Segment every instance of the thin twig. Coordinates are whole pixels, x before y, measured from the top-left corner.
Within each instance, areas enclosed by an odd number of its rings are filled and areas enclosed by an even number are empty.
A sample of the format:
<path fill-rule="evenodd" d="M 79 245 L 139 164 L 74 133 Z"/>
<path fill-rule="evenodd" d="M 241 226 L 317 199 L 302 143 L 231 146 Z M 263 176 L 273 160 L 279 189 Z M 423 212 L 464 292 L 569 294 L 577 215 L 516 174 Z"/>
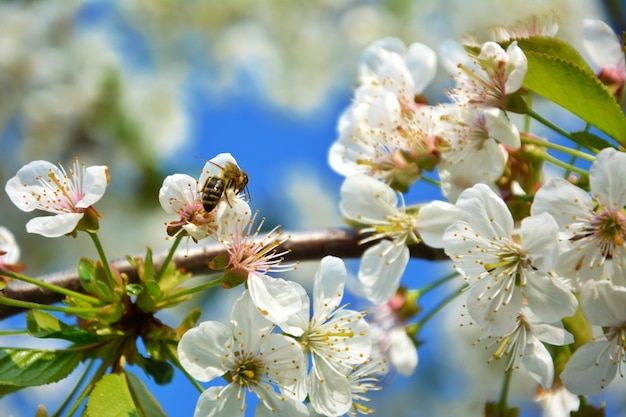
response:
<path fill-rule="evenodd" d="M 290 251 L 285 257 L 287 262 L 315 260 L 320 259 L 327 255 L 332 255 L 344 258 L 358 258 L 371 244 L 361 245 L 357 243 L 365 237 L 354 229 L 343 229 L 338 228 L 288 233 L 291 237 L 276 250 L 280 251 Z M 223 245 L 217 243 L 208 243 L 177 250 L 172 260 L 177 266 L 195 275 L 209 273 L 208 263 L 211 259 L 224 251 Z M 42 304 L 51 304 L 63 300 L 63 295 L 40 287 L 35 285 L 22 282 L 12 281 L 0 293 L 0 295 L 8 298 Z M 83 292 L 76 269 L 72 269 L 43 276 L 39 279 L 74 291 Z M 449 259 L 442 250 L 434 249 L 422 244 L 410 246 L 411 257 L 436 261 Z M 124 259 L 111 262 L 112 267 L 129 276 L 130 282 L 138 282 L 137 271 Z M 0 319 L 20 313 L 23 309 L 0 305 Z M 153 261 L 157 270 L 167 256 L 168 250 L 153 254 Z"/>

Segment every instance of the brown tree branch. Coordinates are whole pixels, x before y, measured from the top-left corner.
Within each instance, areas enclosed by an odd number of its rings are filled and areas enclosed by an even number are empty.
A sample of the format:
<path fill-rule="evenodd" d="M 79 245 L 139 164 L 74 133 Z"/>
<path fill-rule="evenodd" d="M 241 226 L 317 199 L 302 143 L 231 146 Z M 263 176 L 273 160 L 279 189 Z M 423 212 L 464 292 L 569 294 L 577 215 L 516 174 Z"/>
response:
<path fill-rule="evenodd" d="M 342 229 L 338 228 L 313 231 L 306 231 L 289 233 L 290 238 L 279 247 L 279 251 L 290 251 L 285 257 L 285 261 L 303 261 L 320 259 L 327 255 L 332 255 L 344 258 L 357 258 L 361 256 L 365 249 L 371 245 L 359 245 L 358 241 L 365 237 L 355 229 Z M 222 244 L 216 243 L 208 243 L 195 246 L 188 249 L 179 249 L 172 260 L 177 266 L 193 274 L 200 274 L 212 272 L 207 267 L 209 260 L 224 251 Z M 44 289 L 35 285 L 11 280 L 0 293 L 4 297 L 22 301 L 27 301 L 42 304 L 52 304 L 60 301 L 65 297 L 58 293 Z M 39 278 L 52 284 L 79 292 L 83 292 L 76 268 L 47 275 Z M 436 261 L 449 259 L 442 250 L 434 249 L 422 244 L 410 245 L 411 257 Z M 125 259 L 112 262 L 113 266 L 121 272 L 127 274 L 131 282 L 136 282 L 138 278 L 135 270 Z M 0 319 L 20 313 L 22 309 L 8 306 L 0 305 Z M 153 260 L 156 268 L 160 267 L 167 255 L 167 250 L 153 254 Z"/>

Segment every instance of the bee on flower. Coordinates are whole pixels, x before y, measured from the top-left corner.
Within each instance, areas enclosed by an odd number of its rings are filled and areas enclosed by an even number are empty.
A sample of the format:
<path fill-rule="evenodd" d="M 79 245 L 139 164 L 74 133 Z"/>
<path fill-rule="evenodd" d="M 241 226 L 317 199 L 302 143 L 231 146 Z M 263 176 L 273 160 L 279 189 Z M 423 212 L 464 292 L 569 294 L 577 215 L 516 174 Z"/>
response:
<path fill-rule="evenodd" d="M 175 215 L 179 218 L 167 224 L 167 232 L 169 236 L 181 235 L 190 237 L 196 242 L 209 236 L 213 236 L 217 229 L 215 221 L 217 206 L 223 201 L 231 207 L 239 198 L 238 191 L 232 187 L 224 188 L 224 181 L 214 204 L 207 206 L 205 191 L 208 181 L 212 178 L 221 178 L 223 167 L 230 166 L 239 167 L 230 153 L 222 153 L 207 161 L 198 180 L 186 174 L 174 174 L 166 177 L 159 192 L 159 201 L 166 213 Z M 221 198 L 224 193 L 226 198 Z"/>

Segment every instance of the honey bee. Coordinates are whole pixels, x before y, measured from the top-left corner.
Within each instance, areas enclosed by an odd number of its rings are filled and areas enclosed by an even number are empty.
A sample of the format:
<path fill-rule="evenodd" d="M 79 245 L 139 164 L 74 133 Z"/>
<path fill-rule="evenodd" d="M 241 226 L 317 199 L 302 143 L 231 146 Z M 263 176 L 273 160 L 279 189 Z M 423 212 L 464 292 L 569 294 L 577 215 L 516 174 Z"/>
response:
<path fill-rule="evenodd" d="M 207 213 L 213 210 L 217 205 L 223 196 L 225 196 L 227 203 L 232 207 L 228 198 L 227 191 L 232 190 L 237 194 L 246 188 L 248 183 L 248 175 L 235 164 L 231 162 L 227 162 L 225 168 L 213 162 L 208 161 L 222 170 L 219 176 L 209 176 L 205 182 L 202 189 L 202 202 L 204 209 Z"/>

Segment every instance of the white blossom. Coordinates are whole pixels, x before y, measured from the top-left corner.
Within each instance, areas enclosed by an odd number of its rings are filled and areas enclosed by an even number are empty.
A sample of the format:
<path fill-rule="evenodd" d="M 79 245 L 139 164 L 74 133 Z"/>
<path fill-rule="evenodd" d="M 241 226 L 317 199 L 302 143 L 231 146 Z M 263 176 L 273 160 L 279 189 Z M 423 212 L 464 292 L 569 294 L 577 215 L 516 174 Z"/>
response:
<path fill-rule="evenodd" d="M 226 247 L 226 254 L 223 264 L 219 266 L 230 274 L 234 274 L 234 280 L 245 280 L 252 301 L 261 314 L 265 315 L 267 319 L 277 323 L 283 322 L 302 308 L 301 294 L 305 291 L 298 283 L 270 276 L 269 272 L 281 272 L 294 269 L 294 264 L 282 265 L 283 256 L 288 252 L 277 252 L 276 248 L 289 238 L 276 227 L 262 237 L 259 232 L 264 220 L 252 231 L 256 216 L 251 218 L 249 205 L 241 199 L 233 200 L 233 206 L 229 207 L 226 202 L 221 202 L 217 209 L 218 228 L 216 233 L 218 240 Z M 231 283 L 223 281 L 222 285 L 229 288 Z"/>
<path fill-rule="evenodd" d="M 57 166 L 46 161 L 33 161 L 19 169 L 16 175 L 7 182 L 5 189 L 12 202 L 21 210 L 27 212 L 39 210 L 54 214 L 54 216 L 36 217 L 27 223 L 26 228 L 29 233 L 35 233 L 47 237 L 56 237 L 72 233 L 91 206 L 101 199 L 109 182 L 108 168 L 104 166 L 93 166 L 87 167 L 75 159 L 71 168 L 68 169 L 69 173 L 61 166 Z"/>
<path fill-rule="evenodd" d="M 608 281 L 589 281 L 583 286 L 580 296 L 581 307 L 585 317 L 591 325 L 601 326 L 605 334 L 585 344 L 577 349 L 567 363 L 565 368 L 560 377 L 566 388 L 574 394 L 583 395 L 592 395 L 600 392 L 607 387 L 618 374 L 622 379 L 624 375 L 623 368 L 626 358 L 626 287 L 616 286 Z"/>
<path fill-rule="evenodd" d="M 573 279 L 573 287 L 590 279 L 610 279 L 617 284 L 624 285 L 626 278 L 624 268 L 626 261 L 626 215 L 623 208 L 626 204 L 626 154 L 608 147 L 600 152 L 590 170 L 589 178 L 591 195 L 563 179 L 554 179 L 545 184 L 537 192 L 531 210 L 531 214 L 547 212 L 551 214 L 559 226 L 561 245 L 561 252 L 555 269 L 559 275 Z"/>
<path fill-rule="evenodd" d="M 246 405 L 246 395 L 248 391 L 257 395 L 265 407 L 280 415 L 292 415 L 293 407 L 304 398 L 298 397 L 295 387 L 304 379 L 306 372 L 306 364 L 301 347 L 291 338 L 277 334 L 271 334 L 274 325 L 261 316 L 252 303 L 247 291 L 234 303 L 229 324 L 212 321 L 204 322 L 184 334 L 179 342 L 178 351 L 180 362 L 187 372 L 200 381 L 207 382 L 221 376 L 229 383 L 224 386 L 212 386 L 202 393 L 196 406 L 194 416 L 199 417 L 224 416 L 243 416 Z"/>
<path fill-rule="evenodd" d="M 554 366 L 552 358 L 544 342 L 552 345 L 561 346 L 573 343 L 573 336 L 564 329 L 561 322 L 550 324 L 544 322 L 526 306 L 522 306 L 516 317 L 516 321 L 510 332 L 504 335 L 498 335 L 492 344 L 498 346 L 491 358 L 498 360 L 503 358 L 507 361 L 506 370 L 511 371 L 521 366 L 545 389 L 549 389 L 553 385 L 554 371 Z M 493 336 L 487 329 L 486 336 Z"/>
<path fill-rule="evenodd" d="M 341 189 L 341 198 L 340 209 L 344 216 L 351 220 L 370 226 L 362 230 L 363 233 L 372 232 L 371 236 L 364 238 L 360 243 L 379 241 L 375 245 L 367 249 L 362 256 L 358 277 L 368 299 L 375 304 L 381 304 L 389 300 L 396 292 L 401 277 L 409 260 L 409 250 L 406 244 L 419 241 L 416 235 L 417 222 L 414 216 L 406 212 L 403 204 L 399 208 L 397 193 L 384 183 L 363 175 L 355 175 L 345 179 Z"/>
<path fill-rule="evenodd" d="M 622 42 L 612 29 L 605 23 L 599 20 L 585 19 L 583 25 L 582 37 L 584 46 L 591 59 L 592 63 L 598 72 L 598 78 L 605 83 L 614 94 L 621 98 L 624 85 L 626 81 L 626 74 L 625 57 Z"/>
<path fill-rule="evenodd" d="M 202 194 L 208 178 L 217 176 L 222 177 L 224 167 L 229 163 L 238 165 L 230 153 L 222 153 L 207 161 L 197 180 L 187 174 L 174 174 L 166 177 L 159 192 L 159 202 L 166 213 L 177 215 L 178 219 L 171 221 L 168 225 L 168 234 L 173 236 L 182 232 L 189 236 L 196 241 L 209 237 L 216 238 L 217 227 L 215 220 L 217 208 L 226 203 L 230 209 L 238 204 L 240 199 L 232 190 L 226 190 L 228 201 L 220 200 L 216 208 L 208 213 L 204 210 Z"/>
<path fill-rule="evenodd" d="M 425 162 L 437 158 L 433 126 L 437 118 L 435 108 L 425 105 L 418 96 L 435 75 L 436 67 L 436 57 L 434 52 L 422 44 L 412 44 L 407 48 L 398 38 L 386 38 L 373 43 L 364 52 L 359 74 L 361 85 L 357 88 L 353 103 L 342 115 L 338 124 L 338 139 L 331 147 L 329 154 L 329 163 L 334 170 L 343 175 L 368 174 L 381 179 L 396 189 L 404 191 L 419 178 L 424 167 L 431 170 L 436 162 Z"/>
<path fill-rule="evenodd" d="M 441 131 L 440 136 L 447 141 L 447 145 L 442 152 L 442 160 L 438 167 L 441 180 L 441 188 L 444 195 L 448 200 L 454 202 L 462 191 L 478 183 L 493 183 L 503 174 L 506 164 L 508 155 L 507 148 L 516 149 L 521 145 L 519 130 L 511 123 L 503 110 L 496 108 L 483 108 L 471 106 L 455 106 L 446 112 L 444 117 L 447 123 L 439 127 Z"/>
<path fill-rule="evenodd" d="M 302 292 L 302 309 L 280 325 L 284 332 L 297 338 L 307 354 L 311 355 L 312 366 L 306 383 L 300 386 L 301 392 L 308 392 L 311 404 L 317 412 L 327 416 L 338 416 L 348 412 L 352 404 L 351 383 L 347 376 L 353 367 L 364 363 L 369 357 L 372 349 L 369 328 L 363 313 L 347 309 L 341 305 L 347 273 L 343 261 L 339 258 L 327 256 L 321 262 L 314 279 L 313 314 L 310 314 L 310 301 L 306 293 Z"/>
<path fill-rule="evenodd" d="M 505 50 L 498 44 L 494 42 L 486 42 L 482 45 L 480 53 L 476 56 L 471 56 L 466 62 L 459 64 L 459 72 L 455 75 L 456 85 L 449 93 L 453 101 L 462 104 L 474 104 L 486 107 L 504 108 L 506 98 L 521 88 L 527 69 L 527 57 L 514 40 Z"/>
<path fill-rule="evenodd" d="M 377 352 L 388 359 L 390 367 L 403 375 L 408 376 L 412 375 L 417 367 L 418 363 L 418 354 L 416 345 L 407 332 L 406 326 L 407 318 L 403 314 L 402 310 L 407 300 L 406 293 L 399 291 L 388 301 L 379 305 L 375 305 L 368 309 L 370 328 L 373 350 Z"/>
<path fill-rule="evenodd" d="M 547 213 L 525 218 L 519 229 L 515 229 L 512 216 L 503 200 L 484 184 L 478 184 L 462 193 L 467 202 L 468 217 L 466 221 L 458 221 L 449 227 L 444 234 L 444 249 L 454 262 L 456 267 L 469 283 L 468 296 L 468 309 L 473 318 L 483 327 L 507 325 L 503 323 L 492 323 L 500 318 L 491 316 L 491 312 L 496 313 L 501 307 L 509 305 L 512 312 L 519 311 L 524 297 L 532 311 L 548 323 L 573 314 L 577 307 L 577 300 L 566 285 L 553 277 L 552 270 L 558 251 L 557 226 L 553 218 Z"/>

